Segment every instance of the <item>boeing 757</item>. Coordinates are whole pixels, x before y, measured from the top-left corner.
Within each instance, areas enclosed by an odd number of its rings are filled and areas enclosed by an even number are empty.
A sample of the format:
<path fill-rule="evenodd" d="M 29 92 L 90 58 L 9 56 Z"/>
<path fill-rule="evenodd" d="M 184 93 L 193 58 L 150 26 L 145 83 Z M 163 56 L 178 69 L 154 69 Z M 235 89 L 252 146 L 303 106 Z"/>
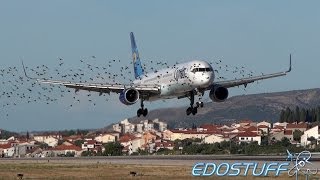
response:
<path fill-rule="evenodd" d="M 291 71 L 291 54 L 290 57 L 290 68 L 286 71 L 280 72 L 232 80 L 219 81 L 215 81 L 215 76 L 213 68 L 208 62 L 201 60 L 193 60 L 188 62 L 175 65 L 173 67 L 146 74 L 142 66 L 134 35 L 131 31 L 130 35 L 132 51 L 132 56 L 135 80 L 129 84 L 124 84 L 118 83 L 114 84 L 104 83 L 80 83 L 67 81 L 31 78 L 41 83 L 61 85 L 66 87 L 75 89 L 75 91 L 84 90 L 97 92 L 101 95 L 104 93 L 115 93 L 119 94 L 119 101 L 126 105 L 132 105 L 136 103 L 140 100 L 140 107 L 137 111 L 137 116 L 147 116 L 148 112 L 148 109 L 144 107 L 144 101 L 154 101 L 162 99 L 183 98 L 190 98 L 190 105 L 186 111 L 187 115 L 193 114 L 193 115 L 197 114 L 199 107 L 203 107 L 203 103 L 201 100 L 206 90 L 209 91 L 209 96 L 212 101 L 217 102 L 224 102 L 229 96 L 228 88 L 244 85 L 245 87 L 250 83 L 260 80 L 283 76 Z M 30 78 L 27 74 L 24 65 L 22 63 L 26 77 Z M 199 101 L 195 103 L 195 96 L 199 97 Z"/>

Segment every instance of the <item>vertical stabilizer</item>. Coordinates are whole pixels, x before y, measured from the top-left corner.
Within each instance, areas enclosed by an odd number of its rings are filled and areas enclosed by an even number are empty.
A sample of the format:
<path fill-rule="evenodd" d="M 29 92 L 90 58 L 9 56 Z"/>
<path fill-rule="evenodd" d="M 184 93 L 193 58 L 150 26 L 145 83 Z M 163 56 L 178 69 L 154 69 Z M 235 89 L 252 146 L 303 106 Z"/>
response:
<path fill-rule="evenodd" d="M 137 47 L 134 36 L 133 32 L 131 32 L 130 35 L 131 42 L 132 54 L 134 70 L 134 74 L 136 79 L 140 79 L 138 78 L 141 77 L 144 73 L 141 63 Z"/>

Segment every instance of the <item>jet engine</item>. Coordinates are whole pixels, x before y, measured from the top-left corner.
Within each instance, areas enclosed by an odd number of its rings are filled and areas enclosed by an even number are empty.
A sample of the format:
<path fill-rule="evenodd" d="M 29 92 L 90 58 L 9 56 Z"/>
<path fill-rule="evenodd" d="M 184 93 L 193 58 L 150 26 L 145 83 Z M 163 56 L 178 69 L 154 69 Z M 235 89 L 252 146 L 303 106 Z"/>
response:
<path fill-rule="evenodd" d="M 128 105 L 132 105 L 136 103 L 139 99 L 139 91 L 138 91 L 135 89 L 127 89 L 123 90 L 120 94 L 119 99 L 123 104 Z"/>
<path fill-rule="evenodd" d="M 228 97 L 229 93 L 228 94 L 228 89 L 224 87 L 220 86 L 216 86 L 214 87 L 210 90 L 209 97 L 210 97 L 212 101 L 217 102 L 221 102 L 225 101 Z"/>

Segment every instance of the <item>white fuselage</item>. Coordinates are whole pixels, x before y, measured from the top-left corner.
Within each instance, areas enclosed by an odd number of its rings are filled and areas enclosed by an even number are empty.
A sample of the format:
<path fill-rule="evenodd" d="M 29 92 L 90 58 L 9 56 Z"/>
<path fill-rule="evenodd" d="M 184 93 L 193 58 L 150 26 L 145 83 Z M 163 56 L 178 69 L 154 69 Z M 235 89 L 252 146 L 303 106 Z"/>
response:
<path fill-rule="evenodd" d="M 152 85 L 156 84 L 161 86 L 160 90 L 162 90 L 160 94 L 156 96 L 152 96 L 147 100 L 151 101 L 161 99 L 167 99 L 179 97 L 184 96 L 194 89 L 205 89 L 213 83 L 214 79 L 214 72 L 210 64 L 205 61 L 198 60 L 194 60 L 189 62 L 175 65 L 170 68 L 163 69 L 156 72 L 146 74 L 142 75 L 140 79 L 134 81 L 134 84 L 147 85 L 153 84 Z"/>

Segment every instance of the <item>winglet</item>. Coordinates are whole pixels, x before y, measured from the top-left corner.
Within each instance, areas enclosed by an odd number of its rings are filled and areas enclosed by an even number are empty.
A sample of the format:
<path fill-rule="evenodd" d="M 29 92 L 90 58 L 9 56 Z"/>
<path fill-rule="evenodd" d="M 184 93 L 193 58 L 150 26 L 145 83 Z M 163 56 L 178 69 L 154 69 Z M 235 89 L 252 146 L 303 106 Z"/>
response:
<path fill-rule="evenodd" d="M 285 72 L 288 72 L 286 73 L 291 72 L 292 68 L 292 64 L 291 55 L 291 53 L 289 58 L 290 60 L 290 65 L 288 71 Z"/>

